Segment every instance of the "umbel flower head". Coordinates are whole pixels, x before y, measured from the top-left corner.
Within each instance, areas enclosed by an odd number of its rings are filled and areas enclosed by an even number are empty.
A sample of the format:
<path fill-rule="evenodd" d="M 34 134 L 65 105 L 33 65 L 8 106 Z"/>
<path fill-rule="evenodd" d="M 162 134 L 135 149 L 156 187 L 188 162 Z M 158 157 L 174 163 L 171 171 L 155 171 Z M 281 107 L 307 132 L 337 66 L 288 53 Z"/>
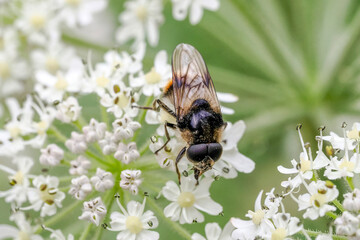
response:
<path fill-rule="evenodd" d="M 323 136 L 324 127 L 319 127 L 320 135 L 315 137 L 318 142 L 318 148 L 315 159 L 312 155 L 311 148 L 309 143 L 304 143 L 301 132 L 301 125 L 296 126 L 299 134 L 301 150 L 300 160 L 291 160 L 292 168 L 278 167 L 279 172 L 292 176 L 280 184 L 285 188 L 280 193 L 275 194 L 273 189 L 265 195 L 267 196 L 263 204 L 261 204 L 262 190 L 255 202 L 255 211 L 249 211 L 247 215 L 251 220 L 248 221 L 232 217 L 231 222 L 236 229 L 232 233 L 233 239 L 253 239 L 257 238 L 268 239 L 292 239 L 296 236 L 303 235 L 306 239 L 310 239 L 312 232 L 304 228 L 302 224 L 303 220 L 293 216 L 285 210 L 284 198 L 289 198 L 298 205 L 298 211 L 303 212 L 301 217 L 315 221 L 320 218 L 327 216 L 332 220 L 328 232 L 317 233 L 316 240 L 326 239 L 335 239 L 339 237 L 346 239 L 358 239 L 360 235 L 359 226 L 359 193 L 358 189 L 354 188 L 353 177 L 356 172 L 356 167 L 348 167 L 351 166 L 357 166 L 359 158 L 355 157 L 352 161 L 346 160 L 341 165 L 337 165 L 337 159 L 349 159 L 348 144 L 351 143 L 354 150 L 354 156 L 357 156 L 359 149 L 359 141 L 350 142 L 350 137 L 357 138 L 358 131 L 356 127 L 359 124 L 355 123 L 352 131 L 346 131 L 346 124 L 342 124 L 344 137 L 342 138 L 331 132 L 329 136 Z M 338 179 L 342 178 L 348 185 L 343 193 L 336 184 L 328 179 Z M 327 145 L 326 150 L 327 156 L 323 153 L 323 140 L 329 141 L 332 145 Z M 339 197 L 342 193 L 344 199 L 340 204 Z M 335 147 L 339 147 L 340 149 L 334 151 Z M 340 215 L 335 214 L 335 211 L 340 212 Z M 352 189 L 348 193 L 346 189 Z"/>
<path fill-rule="evenodd" d="M 181 225 L 207 221 L 208 215 L 222 215 L 223 208 L 217 196 L 210 196 L 211 185 L 216 183 L 215 179 L 236 177 L 238 172 L 249 173 L 254 169 L 254 162 L 239 152 L 237 146 L 245 130 L 245 122 L 228 123 L 220 143 L 224 150 L 222 158 L 205 174 L 200 177 L 198 187 L 194 178 L 192 165 L 185 157 L 179 165 L 183 176 L 181 185 L 176 182 L 175 161 L 179 152 L 186 144 L 177 131 L 169 130 L 171 138 L 167 147 L 154 154 L 165 143 L 167 134 L 163 124 L 170 119 L 163 111 L 142 111 L 137 106 L 150 107 L 155 98 L 160 98 L 172 75 L 169 52 L 162 50 L 155 54 L 149 66 L 145 58 L 147 41 L 152 46 L 159 44 L 159 28 L 164 22 L 164 1 L 126 0 L 120 18 L 117 40 L 121 44 L 133 39 L 133 51 L 110 49 L 100 58 L 97 51 L 88 54 L 86 60 L 79 56 L 76 48 L 66 43 L 80 27 L 95 27 L 100 21 L 93 21 L 108 4 L 107 0 L 36 0 L 28 2 L 21 1 L 0 3 L 0 19 L 6 19 L 5 28 L 0 30 L 0 101 L 0 121 L 8 119 L 0 130 L 0 172 L 5 175 L 10 184 L 0 186 L 0 196 L 12 211 L 10 218 L 12 226 L 1 224 L 0 239 L 5 237 L 28 239 L 88 239 L 93 235 L 93 239 L 131 239 L 136 240 L 159 239 L 161 235 L 157 231 L 159 223 L 169 225 L 181 238 L 190 239 L 193 235 Z M 201 21 L 203 8 L 214 11 L 219 8 L 219 2 L 188 1 L 185 6 L 180 6 L 190 17 L 192 23 Z M 206 236 L 216 238 L 229 237 L 233 227 L 229 223 L 220 234 L 220 225 L 210 224 L 205 229 Z M 237 96 L 226 93 L 217 93 L 220 103 L 232 103 L 238 100 Z M 233 114 L 235 110 L 222 106 L 222 114 Z M 179 3 L 167 2 L 179 13 Z"/>
<path fill-rule="evenodd" d="M 29 95 L 21 106 L 12 98 L 8 102 L 12 110 L 12 118 L 1 131 L 0 155 L 12 158 L 12 162 L 0 165 L 0 170 L 9 176 L 10 187 L 1 189 L 0 194 L 15 212 L 29 212 L 30 220 L 24 225 L 39 224 L 33 227 L 40 230 L 27 229 L 27 236 L 46 236 L 42 231 L 50 232 L 53 239 L 87 238 L 92 231 L 119 239 L 160 239 L 160 234 L 154 230 L 158 227 L 158 218 L 170 223 L 181 236 L 190 239 L 191 235 L 181 224 L 201 223 L 206 220 L 207 215 L 220 215 L 224 209 L 217 201 L 217 196 L 210 196 L 210 186 L 220 177 L 233 178 L 240 172 L 250 173 L 254 168 L 254 162 L 240 153 L 236 147 L 245 130 L 244 122 L 229 123 L 221 143 L 224 147 L 224 155 L 213 169 L 199 179 L 199 185 L 196 185 L 191 163 L 184 157 L 180 167 L 183 176 L 181 185 L 173 181 L 176 176 L 174 165 L 178 152 L 186 143 L 173 131 L 168 146 L 157 154 L 152 153 L 161 148 L 164 142 L 165 132 L 159 128 L 150 133 L 145 119 L 147 113 L 143 112 L 138 116 L 140 110 L 131 107 L 142 97 L 145 105 L 150 105 L 156 95 L 162 91 L 162 84 L 153 84 L 150 96 L 146 96 L 143 86 L 131 87 L 132 74 L 140 77 L 142 68 L 136 68 L 131 64 L 126 65 L 131 69 L 118 68 L 105 62 L 102 66 L 119 78 L 109 78 L 110 83 L 97 86 L 91 91 L 86 87 L 80 88 L 73 92 L 66 88 L 65 80 L 60 78 L 52 85 L 46 85 L 47 95 Z M 85 230 L 81 233 L 67 232 L 63 229 L 53 229 L 52 224 L 62 219 L 66 222 L 81 224 Z M 160 53 L 155 62 L 155 70 L 164 75 L 163 80 L 168 77 L 168 65 L 164 64 L 164 52 Z M 75 97 L 79 95 L 85 98 L 96 100 L 95 106 L 88 106 Z M 149 197 L 162 195 L 171 202 L 166 206 L 162 206 L 160 200 Z M 87 111 L 92 111 L 93 107 L 99 108 L 102 116 L 85 115 Z M 38 155 L 34 159 L 26 157 L 29 147 Z M 228 236 L 231 226 L 225 228 L 223 236 L 216 233 L 213 237 Z M 225 94 L 224 101 L 234 100 L 234 96 Z M 82 210 L 73 219 L 73 214 L 77 208 Z M 41 77 L 55 79 L 49 74 L 41 74 Z M 84 73 L 81 81 L 89 81 L 88 76 Z M 113 210 L 115 201 L 121 211 Z M 121 59 L 116 53 L 112 53 L 113 59 Z M 218 226 L 212 225 L 211 229 L 218 231 Z M 50 103 L 53 98 L 59 98 L 55 103 Z M 31 167 L 40 166 L 41 172 Z M 154 115 L 154 119 L 166 119 Z M 229 132 L 237 132 L 236 137 Z M 210 229 L 206 233 L 211 237 Z M 129 54 L 131 60 L 137 61 Z M 162 124 L 159 120 L 156 124 Z M 127 209 L 123 207 L 126 203 Z"/>

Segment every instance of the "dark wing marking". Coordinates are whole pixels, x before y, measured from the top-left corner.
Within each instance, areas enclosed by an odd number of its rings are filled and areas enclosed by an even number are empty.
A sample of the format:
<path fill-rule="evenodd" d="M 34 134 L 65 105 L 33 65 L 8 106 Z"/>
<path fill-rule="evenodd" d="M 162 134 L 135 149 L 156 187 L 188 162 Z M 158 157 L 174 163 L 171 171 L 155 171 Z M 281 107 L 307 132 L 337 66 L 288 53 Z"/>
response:
<path fill-rule="evenodd" d="M 187 114 L 190 109 L 193 102 L 198 99 L 205 99 L 210 105 L 213 110 L 218 113 L 221 113 L 220 107 L 215 90 L 215 89 L 206 65 L 199 52 L 193 47 L 187 44 L 179 44 L 174 51 L 172 60 L 172 64 L 174 99 L 175 112 L 178 119 Z"/>

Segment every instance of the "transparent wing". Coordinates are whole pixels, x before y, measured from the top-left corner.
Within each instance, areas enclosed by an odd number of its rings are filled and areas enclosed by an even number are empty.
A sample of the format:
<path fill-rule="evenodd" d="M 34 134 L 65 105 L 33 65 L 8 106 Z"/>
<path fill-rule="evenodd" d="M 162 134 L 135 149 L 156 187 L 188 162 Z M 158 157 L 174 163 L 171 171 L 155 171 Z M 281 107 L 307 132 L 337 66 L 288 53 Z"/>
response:
<path fill-rule="evenodd" d="M 215 90 L 214 86 L 205 63 L 199 52 L 193 47 L 187 44 L 179 44 L 174 51 L 172 60 L 172 64 L 174 99 L 175 112 L 178 119 L 187 114 L 190 109 L 193 102 L 198 99 L 205 99 L 210 105 L 213 110 L 218 113 L 221 113 L 220 107 Z"/>

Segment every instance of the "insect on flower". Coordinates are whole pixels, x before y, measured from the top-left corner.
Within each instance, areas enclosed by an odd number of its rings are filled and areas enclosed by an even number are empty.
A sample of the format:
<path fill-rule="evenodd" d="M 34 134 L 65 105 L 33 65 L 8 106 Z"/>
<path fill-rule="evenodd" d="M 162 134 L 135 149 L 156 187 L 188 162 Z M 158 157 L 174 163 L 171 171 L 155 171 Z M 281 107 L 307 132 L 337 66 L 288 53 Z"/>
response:
<path fill-rule="evenodd" d="M 179 44 L 173 52 L 172 61 L 172 78 L 165 87 L 161 99 L 156 99 L 151 107 L 144 107 L 136 106 L 138 108 L 157 111 L 164 110 L 173 117 L 174 122 L 164 121 L 165 133 L 167 140 L 162 147 L 157 150 L 155 154 L 165 148 L 170 139 L 168 128 L 179 130 L 181 137 L 186 141 L 187 146 L 183 147 L 177 156 L 175 165 L 180 184 L 180 173 L 178 167 L 178 163 L 186 153 L 187 158 L 193 163 L 194 175 L 198 184 L 198 179 L 203 173 L 212 168 L 214 164 L 222 155 L 221 137 L 226 125 L 222 118 L 220 106 L 213 83 L 205 63 L 199 52 L 193 46 L 186 44 Z"/>

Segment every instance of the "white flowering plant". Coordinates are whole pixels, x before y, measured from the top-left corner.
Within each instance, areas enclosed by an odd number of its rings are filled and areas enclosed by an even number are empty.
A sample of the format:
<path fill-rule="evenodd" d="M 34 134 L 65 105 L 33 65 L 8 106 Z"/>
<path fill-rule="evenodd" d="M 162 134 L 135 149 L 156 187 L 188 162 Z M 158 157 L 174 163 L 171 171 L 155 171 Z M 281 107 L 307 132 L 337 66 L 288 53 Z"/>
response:
<path fill-rule="evenodd" d="M 117 239 L 122 240 L 191 239 L 195 240 L 266 239 L 360 239 L 359 131 L 360 123 L 355 123 L 350 131 L 343 124 L 343 134 L 331 132 L 325 137 L 323 127 L 316 138 L 318 149 L 313 156 L 310 145 L 304 142 L 298 125 L 301 149 L 299 158 L 278 166 L 278 171 L 288 179 L 281 183 L 282 190 L 273 188 L 263 196 L 264 191 L 256 184 L 246 186 L 249 196 L 238 189 L 236 177 L 249 179 L 255 167 L 255 162 L 240 152 L 237 147 L 247 128 L 251 132 L 240 144 L 254 158 L 260 156 L 265 148 L 253 147 L 285 123 L 312 118 L 326 122 L 329 118 L 326 111 L 317 111 L 320 103 L 332 100 L 349 103 L 347 108 L 340 108 L 347 113 L 356 113 L 358 72 L 357 47 L 359 10 L 355 3 L 317 3 L 318 9 L 324 9 L 324 14 L 313 14 L 312 9 L 294 1 L 288 4 L 258 1 L 216 0 L 10 0 L 0 0 L 0 179 L 4 184 L 0 184 L 0 239 Z M 133 106 L 151 106 L 155 99 L 161 98 L 172 77 L 170 54 L 178 42 L 195 40 L 201 50 L 213 49 L 209 66 L 216 88 L 233 93 L 217 92 L 223 117 L 227 124 L 220 141 L 223 151 L 220 159 L 196 182 L 192 163 L 184 156 L 179 163 L 181 185 L 177 180 L 175 165 L 178 154 L 186 144 L 176 131 L 168 129 L 170 139 L 165 148 L 158 152 L 167 139 L 164 125 L 170 118 L 164 111 L 145 111 Z M 259 191 L 254 208 L 248 211 L 243 221 L 238 206 L 231 205 L 226 197 L 249 202 L 252 191 Z M 319 21 L 325 28 L 317 34 L 305 35 L 296 26 L 312 29 L 312 23 Z M 311 37 L 318 39 L 331 39 L 313 51 Z M 282 21 L 290 9 L 296 20 Z M 226 190 L 230 195 L 214 194 L 213 188 Z M 341 83 L 342 89 L 335 92 L 331 86 Z M 331 21 L 336 12 L 342 21 Z M 282 141 L 271 141 L 275 146 Z M 326 54 L 326 47 L 332 50 Z"/>
<path fill-rule="evenodd" d="M 243 220 L 239 218 L 232 218 L 231 222 L 236 229 L 232 233 L 232 239 L 294 239 L 302 237 L 306 239 L 360 239 L 359 223 L 360 215 L 357 206 L 359 199 L 359 190 L 354 181 L 358 181 L 357 175 L 359 171 L 359 123 L 354 123 L 352 130 L 346 130 L 346 123 L 343 123 L 343 138 L 332 132 L 327 136 L 323 136 L 324 127 L 319 127 L 320 135 L 315 137 L 318 142 L 318 148 L 314 157 L 309 143 L 305 143 L 300 130 L 302 125 L 297 125 L 302 151 L 298 160 L 291 160 L 292 169 L 278 165 L 278 172 L 290 176 L 286 181 L 281 182 L 282 189 L 276 193 L 275 188 L 265 194 L 265 199 L 262 203 L 263 190 L 256 199 L 254 211 L 249 210 L 245 216 L 251 220 Z M 304 226 L 307 220 L 314 221 L 323 218 L 327 218 L 329 228 L 324 232 Z M 292 216 L 285 208 L 285 199 L 288 199 L 297 206 L 300 215 Z M 324 147 L 324 141 L 329 144 Z"/>
<path fill-rule="evenodd" d="M 214 167 L 203 176 L 197 187 L 191 163 L 184 158 L 181 164 L 182 184 L 176 183 L 175 158 L 184 142 L 172 133 L 172 139 L 164 150 L 154 155 L 165 141 L 165 134 L 162 128 L 166 120 L 163 113 L 140 110 L 134 106 L 150 106 L 155 99 L 161 97 L 163 89 L 172 77 L 169 55 L 164 49 L 157 53 L 149 71 L 143 64 L 147 49 L 147 42 L 152 46 L 157 44 L 159 38 L 157 27 L 163 22 L 161 1 L 126 1 L 124 10 L 120 15 L 121 26 L 116 34 L 120 44 L 132 37 L 136 40 L 131 51 L 108 50 L 103 55 L 103 60 L 94 61 L 91 49 L 82 58 L 76 49 L 65 41 L 68 29 L 75 31 L 94 22 L 96 14 L 104 10 L 109 3 L 105 0 L 72 0 L 68 1 L 54 0 L 34 0 L 30 1 L 4 1 L 0 5 L 9 10 L 1 16 L 7 23 L 1 31 L 1 40 L 0 85 L 4 119 L 9 116 L 0 130 L 0 174 L 9 184 L 0 188 L 1 205 L 10 210 L 9 220 L 1 218 L 0 239 L 10 238 L 19 239 L 138 239 L 159 239 L 158 224 L 168 225 L 180 236 L 190 239 L 192 234 L 182 225 L 204 222 L 207 215 L 221 215 L 223 208 L 210 193 L 211 185 L 220 178 L 235 178 L 239 172 L 250 173 L 254 168 L 254 162 L 240 153 L 236 146 L 245 130 L 245 122 L 228 123 L 221 143 L 224 147 L 224 154 Z M 190 17 L 198 22 L 203 14 L 195 12 L 207 7 L 188 1 L 186 8 L 194 5 Z M 237 97 L 231 94 L 219 93 L 219 100 L 223 102 L 237 102 Z M 217 10 L 219 2 L 214 0 L 210 9 Z M 233 113 L 232 109 L 224 108 L 224 113 Z M 235 138 L 230 131 L 239 132 Z M 178 3 L 174 3 L 174 9 L 178 11 Z M 224 235 L 230 236 L 227 230 Z"/>

